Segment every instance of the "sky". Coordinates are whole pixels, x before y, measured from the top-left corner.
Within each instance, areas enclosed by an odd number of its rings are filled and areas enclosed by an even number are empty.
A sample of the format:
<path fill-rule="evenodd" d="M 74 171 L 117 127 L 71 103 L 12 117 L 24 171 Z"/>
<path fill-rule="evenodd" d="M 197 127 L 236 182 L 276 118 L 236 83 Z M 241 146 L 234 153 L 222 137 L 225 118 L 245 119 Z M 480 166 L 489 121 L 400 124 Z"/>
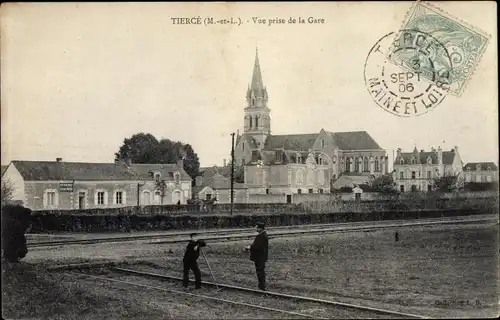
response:
<path fill-rule="evenodd" d="M 432 111 L 417 117 L 401 118 L 384 111 L 371 99 L 364 82 L 364 63 L 370 50 L 381 37 L 400 28 L 411 2 L 337 2 L 332 3 L 75 3 L 3 4 L 1 8 L 1 66 L 2 72 L 1 135 L 1 163 L 6 164 L 12 160 L 54 160 L 60 156 L 66 161 L 91 162 L 111 162 L 124 139 L 138 132 L 150 133 L 159 139 L 166 138 L 191 144 L 198 155 L 202 166 L 220 165 L 230 156 L 231 132 L 242 131 L 246 91 L 250 81 L 257 46 L 264 84 L 268 89 L 272 133 L 317 133 L 322 129 L 335 132 L 365 130 L 386 150 L 391 160 L 393 151 L 398 148 L 408 151 L 440 146 L 447 151 L 457 145 L 463 162 L 490 161 L 498 162 L 498 129 L 496 4 L 492 2 L 439 2 L 440 8 L 491 35 L 489 44 L 461 97 L 449 96 Z M 243 20 L 241 25 L 173 25 L 172 17 L 198 17 L 231 18 Z M 324 19 L 324 23 L 258 25 L 252 22 L 253 17 L 264 19 L 310 17 Z"/>

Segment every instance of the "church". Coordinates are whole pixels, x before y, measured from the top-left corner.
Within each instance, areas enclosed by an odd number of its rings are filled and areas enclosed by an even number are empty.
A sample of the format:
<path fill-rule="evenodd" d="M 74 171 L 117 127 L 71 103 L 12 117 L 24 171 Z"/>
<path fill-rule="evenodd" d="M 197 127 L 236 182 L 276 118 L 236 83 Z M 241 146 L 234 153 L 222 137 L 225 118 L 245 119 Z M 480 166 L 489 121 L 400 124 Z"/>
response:
<path fill-rule="evenodd" d="M 268 92 L 263 82 L 259 60 L 258 52 L 256 52 L 252 78 L 246 94 L 246 106 L 244 110 L 244 130 L 242 134 L 238 133 L 236 138 L 234 155 L 235 165 L 244 167 L 244 180 L 250 194 L 284 194 L 291 198 L 291 194 L 312 193 L 329 193 L 334 183 L 340 179 L 351 181 L 353 185 L 368 183 L 372 179 L 388 172 L 388 158 L 386 153 L 366 131 L 344 132 L 333 132 L 322 129 L 315 133 L 275 135 L 271 133 L 271 124 L 270 109 L 268 105 Z"/>

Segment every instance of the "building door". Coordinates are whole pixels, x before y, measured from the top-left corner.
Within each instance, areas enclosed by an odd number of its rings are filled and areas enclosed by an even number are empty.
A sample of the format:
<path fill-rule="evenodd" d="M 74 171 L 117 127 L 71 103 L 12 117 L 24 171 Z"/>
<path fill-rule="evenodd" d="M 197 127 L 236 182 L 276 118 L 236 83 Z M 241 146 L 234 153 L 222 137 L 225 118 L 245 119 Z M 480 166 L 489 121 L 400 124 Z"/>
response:
<path fill-rule="evenodd" d="M 141 204 L 145 206 L 149 206 L 151 203 L 151 193 L 149 191 L 145 191 L 143 192 L 142 193 L 142 199 Z"/>
<path fill-rule="evenodd" d="M 288 204 L 292 203 L 292 195 L 287 195 L 286 198 L 287 196 L 286 200 L 287 198 L 287 202 Z"/>
<path fill-rule="evenodd" d="M 85 209 L 85 192 L 79 192 L 78 203 L 78 208 L 81 209 Z"/>

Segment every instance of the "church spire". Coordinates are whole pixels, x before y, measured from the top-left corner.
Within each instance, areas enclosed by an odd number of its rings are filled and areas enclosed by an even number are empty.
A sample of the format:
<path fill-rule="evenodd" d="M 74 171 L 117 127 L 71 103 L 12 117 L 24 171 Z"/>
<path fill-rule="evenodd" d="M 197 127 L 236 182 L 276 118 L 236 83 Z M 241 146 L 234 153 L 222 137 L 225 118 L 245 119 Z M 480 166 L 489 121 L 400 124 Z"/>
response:
<path fill-rule="evenodd" d="M 255 62 L 254 63 L 253 73 L 251 85 L 251 89 L 254 91 L 259 91 L 263 89 L 263 84 L 260 66 L 258 54 L 258 48 L 256 48 Z"/>

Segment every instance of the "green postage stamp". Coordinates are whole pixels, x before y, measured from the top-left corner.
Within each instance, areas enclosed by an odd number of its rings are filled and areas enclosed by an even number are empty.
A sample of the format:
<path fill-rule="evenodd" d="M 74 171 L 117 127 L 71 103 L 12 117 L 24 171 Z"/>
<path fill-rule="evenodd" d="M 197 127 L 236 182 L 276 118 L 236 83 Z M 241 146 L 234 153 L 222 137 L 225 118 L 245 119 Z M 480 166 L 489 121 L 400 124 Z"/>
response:
<path fill-rule="evenodd" d="M 410 10 L 403 24 L 387 54 L 387 59 L 408 70 L 421 72 L 421 76 L 432 82 L 440 81 L 438 85 L 452 95 L 460 96 L 486 48 L 490 39 L 489 35 L 444 12 L 440 9 L 426 2 L 417 1 Z M 410 47 L 418 47 L 418 50 L 406 50 Z"/>

